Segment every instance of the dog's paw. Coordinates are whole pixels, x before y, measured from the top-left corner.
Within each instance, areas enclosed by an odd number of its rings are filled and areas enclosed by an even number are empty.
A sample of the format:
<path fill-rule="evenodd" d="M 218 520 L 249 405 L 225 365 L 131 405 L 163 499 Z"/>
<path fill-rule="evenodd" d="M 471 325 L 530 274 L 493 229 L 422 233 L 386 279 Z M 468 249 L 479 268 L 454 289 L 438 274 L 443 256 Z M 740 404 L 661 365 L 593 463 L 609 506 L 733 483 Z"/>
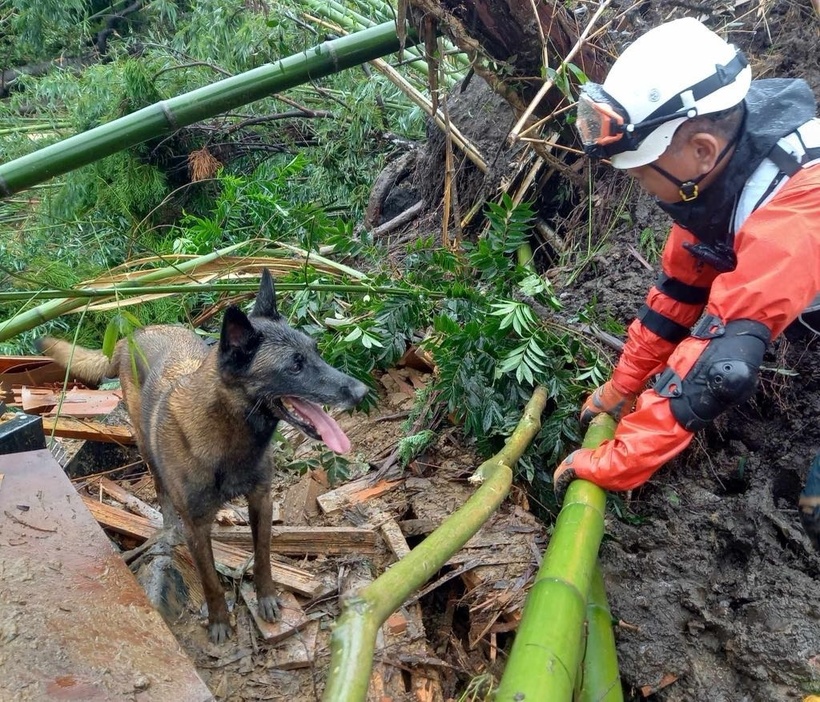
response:
<path fill-rule="evenodd" d="M 227 642 L 230 638 L 232 634 L 231 628 L 229 624 L 224 622 L 214 622 L 209 624 L 208 630 L 209 634 L 209 638 L 211 642 L 218 645 Z"/>
<path fill-rule="evenodd" d="M 258 610 L 259 614 L 265 621 L 272 622 L 276 621 L 279 617 L 279 606 L 276 597 L 272 595 L 258 597 Z"/>

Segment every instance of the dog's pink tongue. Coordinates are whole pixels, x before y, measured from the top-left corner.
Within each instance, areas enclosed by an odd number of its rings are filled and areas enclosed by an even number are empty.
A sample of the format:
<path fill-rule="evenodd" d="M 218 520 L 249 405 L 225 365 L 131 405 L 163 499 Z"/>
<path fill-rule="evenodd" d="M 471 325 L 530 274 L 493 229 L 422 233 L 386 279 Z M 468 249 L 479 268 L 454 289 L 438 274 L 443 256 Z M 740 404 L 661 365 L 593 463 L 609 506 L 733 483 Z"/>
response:
<path fill-rule="evenodd" d="M 318 405 L 308 401 L 289 396 L 288 400 L 294 409 L 308 420 L 317 430 L 325 444 L 333 451 L 340 454 L 348 452 L 351 447 L 350 441 L 337 422 Z"/>

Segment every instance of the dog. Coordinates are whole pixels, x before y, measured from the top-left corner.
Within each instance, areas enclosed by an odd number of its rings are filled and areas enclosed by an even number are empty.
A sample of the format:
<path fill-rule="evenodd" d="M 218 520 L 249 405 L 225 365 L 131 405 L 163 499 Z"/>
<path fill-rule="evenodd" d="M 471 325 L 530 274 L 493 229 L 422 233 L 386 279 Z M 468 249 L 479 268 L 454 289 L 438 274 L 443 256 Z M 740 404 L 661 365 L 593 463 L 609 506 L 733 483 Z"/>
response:
<path fill-rule="evenodd" d="M 228 611 L 212 555 L 211 528 L 218 509 L 227 501 L 245 494 L 254 546 L 254 577 L 260 614 L 266 621 L 275 621 L 277 606 L 270 568 L 272 505 L 271 488 L 273 468 L 268 449 L 279 420 L 286 421 L 310 437 L 321 440 L 336 453 L 349 452 L 350 441 L 333 418 L 320 407 L 325 404 L 351 410 L 369 392 L 366 385 L 327 364 L 318 353 L 315 340 L 290 326 L 278 312 L 274 284 L 269 271 L 265 268 L 252 312 L 247 316 L 234 304 L 225 310 L 219 342 L 210 347 L 191 331 L 180 326 L 158 325 L 140 328 L 130 337 L 119 341 L 110 360 L 104 353 L 45 336 L 36 342 L 38 349 L 86 383 L 96 385 L 105 377 L 119 377 L 139 449 L 152 472 L 166 529 L 181 528 L 201 580 L 208 609 L 208 631 L 211 642 L 224 643 L 231 635 Z"/>

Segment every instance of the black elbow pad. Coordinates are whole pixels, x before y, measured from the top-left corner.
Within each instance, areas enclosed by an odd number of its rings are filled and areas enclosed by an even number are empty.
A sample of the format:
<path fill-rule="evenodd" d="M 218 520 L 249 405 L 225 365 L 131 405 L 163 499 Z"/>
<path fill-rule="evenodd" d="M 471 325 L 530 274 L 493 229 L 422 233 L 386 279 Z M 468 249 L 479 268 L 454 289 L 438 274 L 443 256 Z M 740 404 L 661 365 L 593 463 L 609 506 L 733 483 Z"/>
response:
<path fill-rule="evenodd" d="M 687 375 L 682 379 L 670 368 L 666 369 L 653 388 L 659 395 L 670 398 L 670 409 L 676 420 L 688 431 L 697 431 L 711 422 L 723 411 L 750 398 L 755 391 L 759 368 L 771 337 L 770 331 L 764 324 L 751 320 L 735 320 L 723 325 L 716 317 L 708 316 L 692 331 L 692 337 L 711 340 Z"/>

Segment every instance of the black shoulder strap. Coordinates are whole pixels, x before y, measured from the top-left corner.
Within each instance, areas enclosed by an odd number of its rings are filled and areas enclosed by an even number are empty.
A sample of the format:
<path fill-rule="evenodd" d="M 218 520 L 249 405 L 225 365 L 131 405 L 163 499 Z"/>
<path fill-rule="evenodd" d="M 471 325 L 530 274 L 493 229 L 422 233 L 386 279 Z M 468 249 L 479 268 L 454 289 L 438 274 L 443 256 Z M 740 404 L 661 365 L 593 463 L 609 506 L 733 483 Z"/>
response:
<path fill-rule="evenodd" d="M 801 169 L 803 165 L 820 157 L 820 146 L 808 148 L 800 159 L 794 154 L 787 151 L 777 142 L 769 152 L 768 156 L 783 173 L 789 177 L 791 177 Z"/>

